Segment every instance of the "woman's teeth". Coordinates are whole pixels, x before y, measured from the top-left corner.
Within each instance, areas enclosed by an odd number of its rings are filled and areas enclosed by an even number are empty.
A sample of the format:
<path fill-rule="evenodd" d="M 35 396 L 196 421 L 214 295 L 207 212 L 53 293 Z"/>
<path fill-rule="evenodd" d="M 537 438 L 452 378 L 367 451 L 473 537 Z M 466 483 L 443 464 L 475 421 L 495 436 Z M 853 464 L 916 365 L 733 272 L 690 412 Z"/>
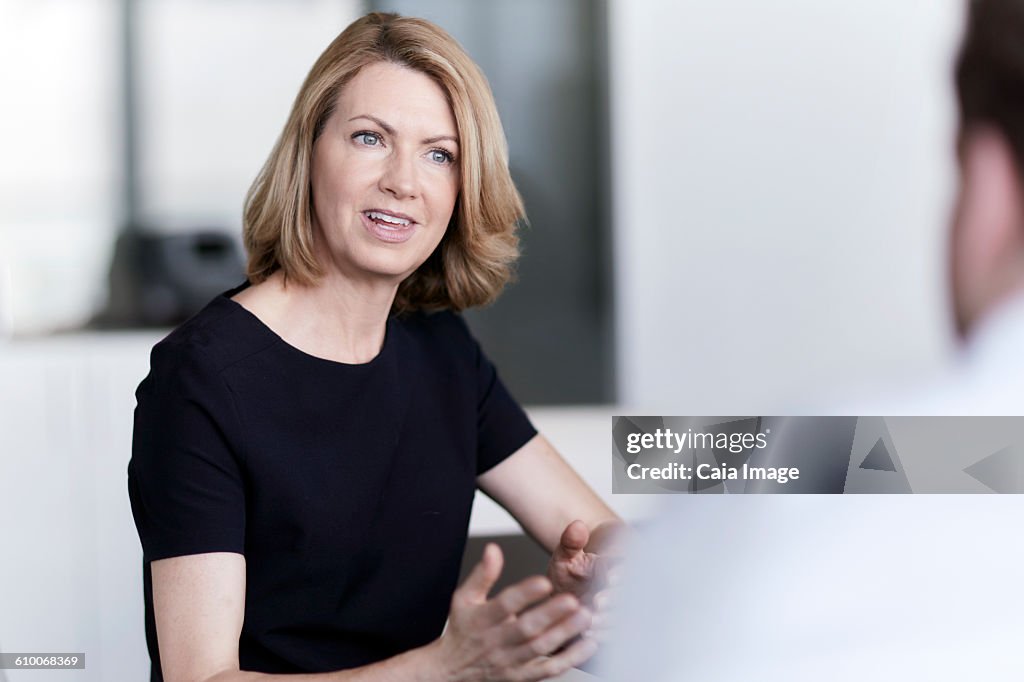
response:
<path fill-rule="evenodd" d="M 404 227 L 411 224 L 409 220 L 404 219 L 389 215 L 373 211 L 369 211 L 365 214 L 372 220 L 393 226 L 400 227 Z"/>

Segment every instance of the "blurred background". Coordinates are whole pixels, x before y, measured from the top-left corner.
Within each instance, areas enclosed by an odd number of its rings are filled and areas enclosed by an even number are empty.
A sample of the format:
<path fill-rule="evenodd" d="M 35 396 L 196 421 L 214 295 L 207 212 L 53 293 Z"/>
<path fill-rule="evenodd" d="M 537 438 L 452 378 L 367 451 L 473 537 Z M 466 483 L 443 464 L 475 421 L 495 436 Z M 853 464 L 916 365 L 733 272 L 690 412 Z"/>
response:
<path fill-rule="evenodd" d="M 149 671 L 142 631 L 141 556 L 125 493 L 135 387 L 148 370 L 148 350 L 183 316 L 241 280 L 240 230 L 242 197 L 273 145 L 302 80 L 321 50 L 353 19 L 368 10 L 392 10 L 433 19 L 460 40 L 490 79 L 510 144 L 511 167 L 530 214 L 518 280 L 493 307 L 467 315 L 475 332 L 535 421 L 602 495 L 627 518 L 641 518 L 650 504 L 644 496 L 610 496 L 610 414 L 809 414 L 884 386 L 904 385 L 944 369 L 954 352 L 947 307 L 944 241 L 955 176 L 951 137 L 955 123 L 950 70 L 963 13 L 962 3 L 903 2 L 572 0 L 0 0 L 0 409 L 0 526 L 6 539 L 0 567 L 0 651 L 87 651 L 88 670 L 59 678 L 141 680 Z M 515 532 L 510 519 L 484 499 L 474 512 L 473 535 L 481 539 Z"/>

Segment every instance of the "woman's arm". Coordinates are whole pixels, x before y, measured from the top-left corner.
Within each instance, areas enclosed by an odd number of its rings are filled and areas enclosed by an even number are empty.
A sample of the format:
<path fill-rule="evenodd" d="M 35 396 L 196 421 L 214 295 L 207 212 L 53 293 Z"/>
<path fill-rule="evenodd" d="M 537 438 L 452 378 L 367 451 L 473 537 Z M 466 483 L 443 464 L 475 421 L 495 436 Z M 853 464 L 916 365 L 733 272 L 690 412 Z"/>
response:
<path fill-rule="evenodd" d="M 612 511 L 542 435 L 537 435 L 514 453 L 477 478 L 478 485 L 484 492 L 512 514 L 528 534 L 553 555 L 559 550 L 568 527 L 575 520 L 583 521 L 589 534 L 584 549 L 588 552 L 599 553 L 613 545 L 616 533 L 625 526 L 622 519 Z"/>
<path fill-rule="evenodd" d="M 245 557 L 235 553 L 218 552 L 177 557 L 152 562 L 153 601 L 163 675 L 170 682 L 238 682 L 279 677 L 275 675 L 239 671 L 238 643 L 244 617 Z M 421 648 L 377 664 L 349 671 L 303 675 L 288 675 L 289 680 L 303 681 L 404 679 L 431 681 L 428 653 Z"/>
<path fill-rule="evenodd" d="M 612 592 L 617 582 L 614 566 L 621 559 L 626 525 L 576 473 L 544 437 L 537 435 L 517 451 L 477 479 L 479 487 L 511 513 L 529 534 L 551 553 L 547 574 L 557 592 L 572 593 L 594 611 L 594 627 L 587 635 L 598 640 L 606 638 L 611 623 L 614 600 Z"/>
<path fill-rule="evenodd" d="M 316 674 L 278 675 L 239 671 L 238 643 L 244 617 L 245 559 L 241 554 L 220 552 L 170 558 L 152 562 L 153 601 L 163 675 L 168 682 L 245 682 L 283 677 L 298 682 L 356 682 L 411 681 L 540 680 L 555 676 L 591 657 L 596 649 L 591 641 L 581 639 L 571 642 L 591 626 L 590 613 L 569 595 L 552 596 L 552 585 L 546 578 L 534 577 L 511 586 L 489 600 L 486 596 L 502 571 L 502 555 L 496 544 L 488 546 L 480 563 L 453 595 L 448 628 L 438 641 L 380 662 L 348 670 Z"/>

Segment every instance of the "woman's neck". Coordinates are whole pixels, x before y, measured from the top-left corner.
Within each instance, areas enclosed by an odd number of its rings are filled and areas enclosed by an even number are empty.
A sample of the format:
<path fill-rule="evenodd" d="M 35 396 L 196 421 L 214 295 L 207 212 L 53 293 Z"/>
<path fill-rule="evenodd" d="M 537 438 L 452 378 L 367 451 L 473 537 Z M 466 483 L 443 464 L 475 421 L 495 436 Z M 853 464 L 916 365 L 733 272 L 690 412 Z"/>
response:
<path fill-rule="evenodd" d="M 387 320 L 398 285 L 383 281 L 353 281 L 335 273 L 326 274 L 315 286 L 304 286 L 290 280 L 286 283 L 282 273 L 278 271 L 258 286 L 259 311 L 246 303 L 258 303 L 239 295 L 237 300 L 255 313 L 288 343 L 319 357 L 349 364 L 361 364 L 371 361 L 380 351 L 384 342 Z"/>

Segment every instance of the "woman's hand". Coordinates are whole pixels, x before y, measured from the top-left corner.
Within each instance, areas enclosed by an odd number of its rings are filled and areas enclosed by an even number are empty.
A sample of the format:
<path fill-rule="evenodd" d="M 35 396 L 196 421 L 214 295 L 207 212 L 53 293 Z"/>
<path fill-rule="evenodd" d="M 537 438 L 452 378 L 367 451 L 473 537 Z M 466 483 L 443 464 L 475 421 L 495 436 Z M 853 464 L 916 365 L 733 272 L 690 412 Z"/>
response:
<path fill-rule="evenodd" d="M 574 595 L 565 594 L 552 596 L 553 586 L 547 578 L 537 576 L 508 587 L 491 599 L 486 596 L 501 573 L 503 558 L 497 545 L 487 544 L 482 558 L 465 581 L 454 593 L 447 630 L 433 647 L 438 667 L 445 679 L 463 682 L 490 680 L 529 681 L 548 679 L 584 662 L 594 654 L 597 645 L 591 640 L 580 636 L 591 626 L 591 614 Z"/>
<path fill-rule="evenodd" d="M 593 610 L 593 628 L 586 633 L 590 637 L 602 642 L 608 629 L 617 581 L 618 565 L 622 557 L 621 545 L 625 526 L 620 522 L 600 525 L 592 532 L 583 521 L 575 520 L 566 527 L 549 562 L 547 573 L 556 593 L 571 593 Z"/>

